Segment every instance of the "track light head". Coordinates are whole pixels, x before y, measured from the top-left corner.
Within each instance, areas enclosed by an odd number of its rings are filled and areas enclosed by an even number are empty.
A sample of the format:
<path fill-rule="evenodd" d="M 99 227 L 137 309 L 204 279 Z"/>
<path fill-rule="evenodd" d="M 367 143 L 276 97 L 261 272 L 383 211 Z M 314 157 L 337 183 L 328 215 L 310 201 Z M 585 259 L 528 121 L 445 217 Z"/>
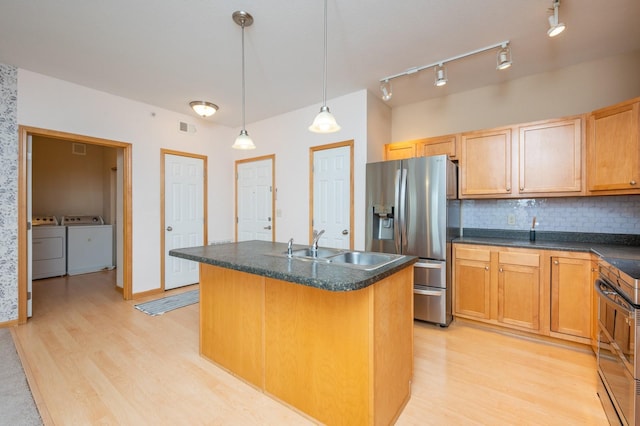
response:
<path fill-rule="evenodd" d="M 497 57 L 497 70 L 503 70 L 509 68 L 512 64 L 510 47 L 505 43 L 498 52 Z"/>
<path fill-rule="evenodd" d="M 559 0 L 554 0 L 552 8 L 552 15 L 548 17 L 550 27 L 547 32 L 549 37 L 554 37 L 562 33 L 566 29 L 566 25 L 559 21 L 558 13 L 559 5 Z"/>
<path fill-rule="evenodd" d="M 393 94 L 391 84 L 389 80 L 385 80 L 380 84 L 380 88 L 382 95 L 382 100 L 387 101 L 391 99 Z"/>
<path fill-rule="evenodd" d="M 446 69 L 444 65 L 445 64 L 440 64 L 435 67 L 434 68 L 435 74 L 435 78 L 434 85 L 438 87 L 440 87 L 446 85 L 448 80 L 446 74 Z"/>

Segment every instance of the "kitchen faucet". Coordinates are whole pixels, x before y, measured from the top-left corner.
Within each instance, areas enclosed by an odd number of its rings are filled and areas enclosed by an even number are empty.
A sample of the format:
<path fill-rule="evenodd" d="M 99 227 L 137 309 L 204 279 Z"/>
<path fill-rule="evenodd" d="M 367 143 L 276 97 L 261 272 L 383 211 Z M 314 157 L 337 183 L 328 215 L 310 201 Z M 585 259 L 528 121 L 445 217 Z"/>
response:
<path fill-rule="evenodd" d="M 318 231 L 314 230 L 313 233 L 313 240 L 310 249 L 312 256 L 313 257 L 317 257 L 318 245 L 318 241 L 322 235 L 325 231 L 325 230 Z"/>
<path fill-rule="evenodd" d="M 288 242 L 287 249 L 287 253 L 288 257 L 292 257 L 293 253 L 293 244 L 294 240 L 295 239 L 291 238 L 290 239 Z"/>

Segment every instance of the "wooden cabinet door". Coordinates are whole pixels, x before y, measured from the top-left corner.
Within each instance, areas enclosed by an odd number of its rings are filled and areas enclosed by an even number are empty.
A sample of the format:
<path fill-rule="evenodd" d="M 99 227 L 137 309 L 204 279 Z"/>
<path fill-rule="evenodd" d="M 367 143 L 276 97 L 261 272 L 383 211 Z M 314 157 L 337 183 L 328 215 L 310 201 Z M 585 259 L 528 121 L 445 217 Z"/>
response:
<path fill-rule="evenodd" d="M 511 184 L 512 180 L 511 169 L 512 158 L 511 135 L 511 128 L 490 131 L 476 132 L 462 134 L 461 139 L 459 158 L 460 164 L 460 198 L 471 198 L 475 196 L 490 195 L 500 195 L 511 194 Z"/>
<path fill-rule="evenodd" d="M 446 136 L 436 137 L 423 139 L 416 141 L 416 150 L 418 156 L 429 156 L 446 154 L 451 160 L 457 159 L 456 150 L 458 135 L 448 135 Z"/>
<path fill-rule="evenodd" d="M 416 157 L 416 146 L 415 142 L 397 142 L 399 143 L 385 144 L 385 160 L 393 160 L 411 158 Z"/>
<path fill-rule="evenodd" d="M 551 331 L 584 338 L 591 339 L 593 286 L 591 267 L 591 261 L 587 259 L 578 259 L 553 256 L 551 260 Z"/>
<path fill-rule="evenodd" d="M 526 126 L 519 127 L 518 155 L 519 165 L 519 182 L 518 189 L 520 194 L 530 194 L 564 192 L 569 193 L 579 193 L 582 189 L 582 118 L 574 118 L 557 121 L 552 121 Z"/>
<path fill-rule="evenodd" d="M 498 287 L 498 323 L 536 331 L 540 330 L 540 279 L 539 254 L 535 253 L 513 252 L 499 252 Z"/>
<path fill-rule="evenodd" d="M 588 190 L 593 191 L 622 191 L 622 193 L 640 193 L 640 135 L 639 131 L 640 113 L 640 103 L 637 98 L 635 102 L 631 101 L 592 112 L 589 118 L 587 138 L 587 144 Z"/>
<path fill-rule="evenodd" d="M 489 250 L 459 247 L 456 247 L 454 275 L 454 310 L 455 314 L 472 318 L 489 320 L 490 316 L 490 291 L 491 287 L 490 278 L 490 258 L 491 254 Z"/>

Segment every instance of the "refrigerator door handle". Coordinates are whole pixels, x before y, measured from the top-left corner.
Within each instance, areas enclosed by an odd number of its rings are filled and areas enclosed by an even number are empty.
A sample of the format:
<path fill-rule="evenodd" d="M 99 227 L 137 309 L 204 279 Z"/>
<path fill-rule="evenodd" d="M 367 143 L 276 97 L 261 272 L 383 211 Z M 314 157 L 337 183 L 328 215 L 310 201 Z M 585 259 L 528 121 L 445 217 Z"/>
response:
<path fill-rule="evenodd" d="M 398 251 L 398 253 L 404 253 L 408 244 L 407 234 L 406 217 L 406 203 L 407 181 L 407 169 L 402 167 L 401 171 L 400 194 L 400 200 L 399 211 L 400 219 L 401 245 L 401 251 Z"/>
<path fill-rule="evenodd" d="M 399 254 L 401 253 L 400 238 L 401 209 L 400 206 L 400 193 L 401 169 L 397 169 L 396 172 L 394 184 L 395 194 L 395 205 L 397 210 L 395 220 L 395 225 L 393 229 L 394 235 L 394 242 L 396 253 Z"/>

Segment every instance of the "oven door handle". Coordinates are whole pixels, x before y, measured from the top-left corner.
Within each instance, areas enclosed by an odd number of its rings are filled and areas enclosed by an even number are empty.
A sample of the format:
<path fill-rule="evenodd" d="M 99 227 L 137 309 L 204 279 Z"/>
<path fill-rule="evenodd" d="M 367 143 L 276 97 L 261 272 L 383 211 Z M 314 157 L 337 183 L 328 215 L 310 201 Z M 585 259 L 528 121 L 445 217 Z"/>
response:
<path fill-rule="evenodd" d="M 627 316 L 631 315 L 632 311 L 631 306 L 625 301 L 620 297 L 615 300 L 610 296 L 619 294 L 608 284 L 602 279 L 598 278 L 595 282 L 595 289 L 605 302 L 623 310 Z M 610 289 L 609 291 L 603 290 L 602 286 Z"/>

